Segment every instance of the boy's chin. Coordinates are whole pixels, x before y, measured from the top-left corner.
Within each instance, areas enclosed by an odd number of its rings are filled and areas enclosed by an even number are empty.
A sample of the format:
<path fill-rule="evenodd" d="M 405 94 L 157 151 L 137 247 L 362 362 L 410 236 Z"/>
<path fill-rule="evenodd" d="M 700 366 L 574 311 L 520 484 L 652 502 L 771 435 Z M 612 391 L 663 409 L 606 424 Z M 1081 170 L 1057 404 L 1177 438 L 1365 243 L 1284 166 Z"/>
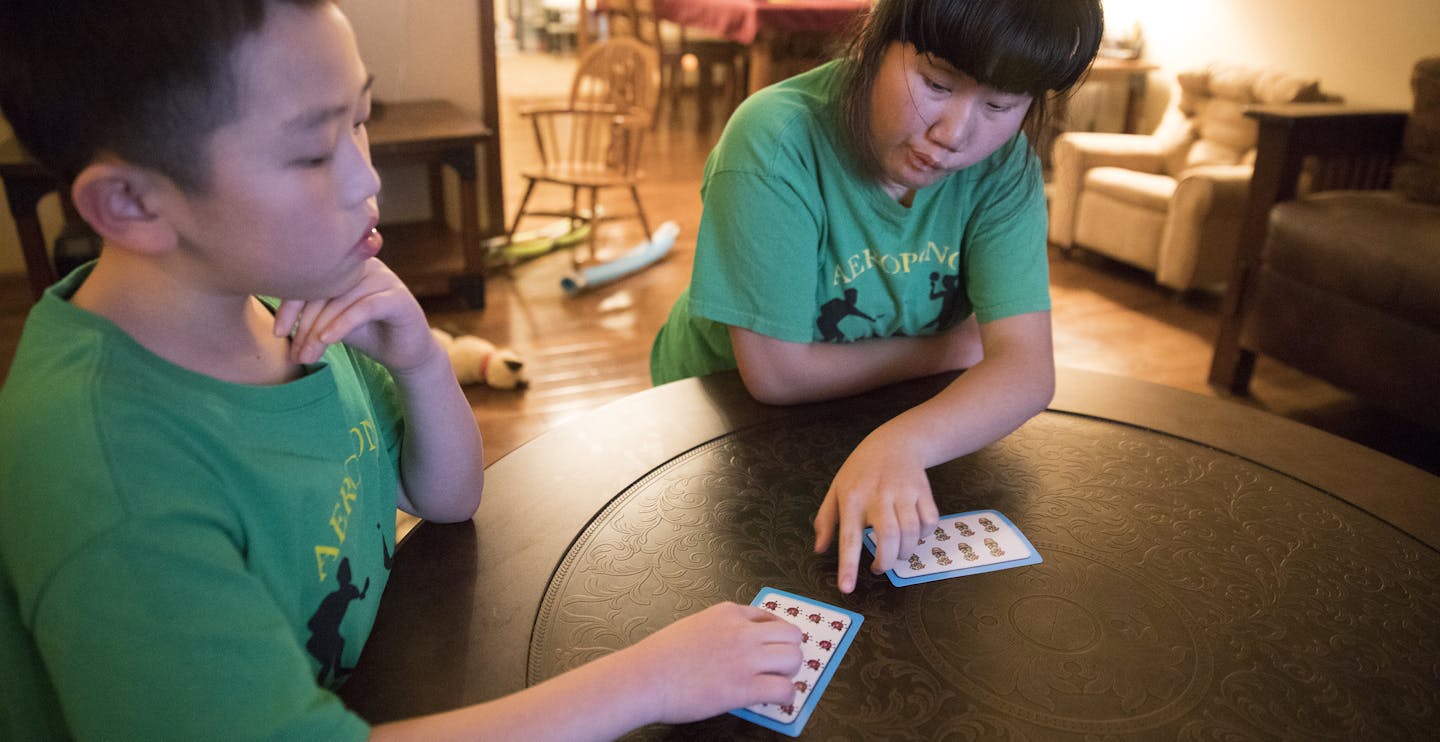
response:
<path fill-rule="evenodd" d="M 357 287 L 364 276 L 363 265 L 358 265 L 341 274 L 337 274 L 326 280 L 319 280 L 311 282 L 303 286 L 291 285 L 289 295 L 284 298 L 300 301 L 311 302 L 317 302 L 326 301 L 345 294 Z"/>

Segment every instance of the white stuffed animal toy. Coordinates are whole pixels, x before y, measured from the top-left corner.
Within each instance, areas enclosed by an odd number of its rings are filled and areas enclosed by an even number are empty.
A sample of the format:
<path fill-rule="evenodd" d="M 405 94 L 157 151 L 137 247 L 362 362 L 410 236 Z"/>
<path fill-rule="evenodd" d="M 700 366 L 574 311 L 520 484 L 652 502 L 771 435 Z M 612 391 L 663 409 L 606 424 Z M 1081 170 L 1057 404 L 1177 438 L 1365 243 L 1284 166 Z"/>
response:
<path fill-rule="evenodd" d="M 432 327 L 432 333 L 448 356 L 457 379 L 463 385 L 483 383 L 493 388 L 505 390 L 527 387 L 528 381 L 524 362 L 511 348 L 497 348 L 493 343 L 472 335 L 453 336 L 444 330 Z"/>

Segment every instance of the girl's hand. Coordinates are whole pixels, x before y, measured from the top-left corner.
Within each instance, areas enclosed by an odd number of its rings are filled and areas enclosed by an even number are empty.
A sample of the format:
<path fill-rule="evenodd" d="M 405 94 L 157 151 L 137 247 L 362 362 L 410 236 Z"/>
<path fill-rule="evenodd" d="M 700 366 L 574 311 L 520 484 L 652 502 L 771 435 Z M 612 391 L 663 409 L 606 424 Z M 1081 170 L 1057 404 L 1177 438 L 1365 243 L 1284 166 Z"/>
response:
<path fill-rule="evenodd" d="M 274 330 L 277 336 L 292 334 L 291 361 L 304 364 L 317 362 L 329 345 L 344 341 L 399 375 L 425 364 L 440 350 L 429 330 L 428 321 L 418 302 L 399 278 L 380 260 L 372 258 L 365 263 L 360 280 L 348 290 L 337 296 L 321 300 L 283 300 L 276 312 Z"/>
<path fill-rule="evenodd" d="M 880 574 L 898 564 L 910 554 L 921 536 L 937 527 L 939 518 L 923 462 L 912 446 L 882 426 L 865 438 L 841 466 L 824 499 L 814 520 L 816 534 L 815 551 L 821 553 L 828 549 L 838 526 L 839 536 L 837 580 L 841 593 L 849 593 L 855 588 L 864 527 L 873 526 L 877 549 L 871 568 L 872 573 Z"/>

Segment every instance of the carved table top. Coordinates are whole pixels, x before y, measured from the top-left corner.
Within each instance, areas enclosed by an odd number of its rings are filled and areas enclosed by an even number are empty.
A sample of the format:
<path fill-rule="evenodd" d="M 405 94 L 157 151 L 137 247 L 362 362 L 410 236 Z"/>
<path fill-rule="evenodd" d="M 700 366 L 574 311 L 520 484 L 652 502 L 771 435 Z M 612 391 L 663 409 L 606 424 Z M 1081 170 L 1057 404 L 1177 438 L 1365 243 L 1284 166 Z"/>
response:
<path fill-rule="evenodd" d="M 858 611 L 866 621 L 806 728 L 806 737 L 913 738 L 1404 738 L 1420 736 L 1440 714 L 1440 553 L 1436 548 L 1440 479 L 1333 437 L 1226 402 L 1096 374 L 1064 370 L 1055 405 L 999 443 L 929 471 L 941 514 L 991 507 L 1011 517 L 1045 559 L 1040 564 L 899 588 L 866 572 L 850 597 L 836 592 L 834 554 L 813 555 L 811 520 L 835 470 L 863 436 L 898 410 L 941 388 L 943 378 L 830 404 L 772 409 L 749 401 L 733 375 L 653 389 L 541 437 L 492 466 L 477 521 L 460 527 L 420 526 L 400 551 L 373 639 L 344 696 L 361 713 L 376 721 L 472 703 L 534 683 L 637 640 L 676 618 L 721 600 L 748 602 L 763 585 L 785 589 Z M 642 729 L 635 738 L 772 738 L 773 733 L 727 715 L 691 725 Z"/>

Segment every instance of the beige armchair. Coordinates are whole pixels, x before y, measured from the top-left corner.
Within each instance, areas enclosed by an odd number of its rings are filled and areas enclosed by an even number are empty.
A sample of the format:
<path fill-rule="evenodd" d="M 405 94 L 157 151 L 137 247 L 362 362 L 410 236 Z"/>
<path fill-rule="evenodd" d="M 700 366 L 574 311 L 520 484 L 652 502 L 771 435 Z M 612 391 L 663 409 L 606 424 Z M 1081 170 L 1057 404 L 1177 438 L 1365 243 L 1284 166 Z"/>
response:
<path fill-rule="evenodd" d="M 1080 247 L 1153 272 L 1157 284 L 1178 290 L 1218 287 L 1230 278 L 1255 155 L 1256 126 L 1242 114 L 1248 104 L 1326 101 L 1317 81 L 1274 71 L 1219 65 L 1178 73 L 1175 101 L 1153 135 L 1068 132 L 1057 137 L 1053 149 L 1049 240 L 1063 249 Z"/>

